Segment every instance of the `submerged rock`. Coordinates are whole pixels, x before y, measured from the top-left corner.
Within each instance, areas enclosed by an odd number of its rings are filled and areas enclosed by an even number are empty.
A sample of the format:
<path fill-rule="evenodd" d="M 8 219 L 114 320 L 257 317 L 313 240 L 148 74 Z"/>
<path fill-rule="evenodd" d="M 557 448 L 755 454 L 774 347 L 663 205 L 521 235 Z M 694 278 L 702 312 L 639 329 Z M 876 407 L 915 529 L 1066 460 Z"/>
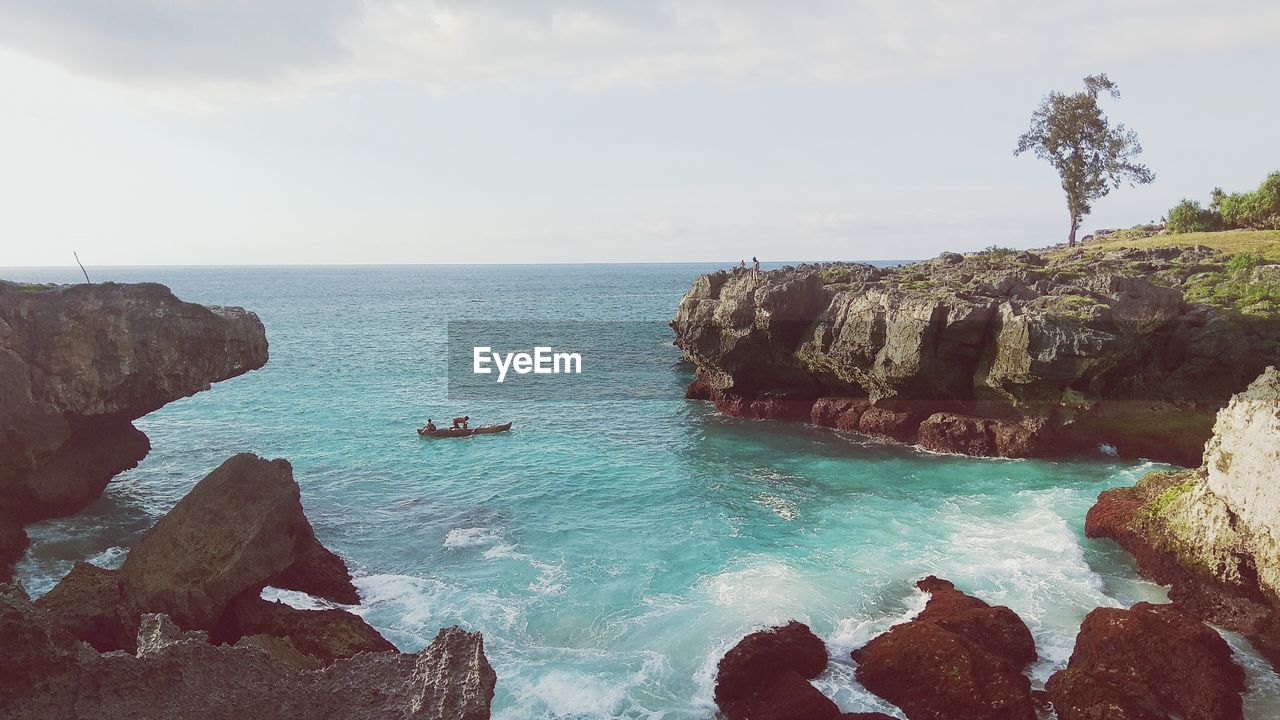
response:
<path fill-rule="evenodd" d="M 1195 471 L 1150 473 L 1133 487 L 1112 489 L 1101 494 L 1086 518 L 1086 536 L 1112 538 L 1135 556 L 1140 574 L 1171 587 L 1170 599 L 1199 618 L 1242 633 L 1275 665 L 1280 667 L 1280 515 L 1280 383 L 1280 371 L 1269 367 L 1248 389 L 1238 395 L 1218 414 L 1213 436 L 1205 448 L 1203 465 Z"/>
<path fill-rule="evenodd" d="M 834 720 L 840 713 L 837 707 L 808 681 L 818 676 L 828 665 L 828 656 L 824 643 L 803 624 L 792 620 L 789 624 L 748 634 L 720 660 L 718 667 L 714 697 L 722 713 L 730 720 L 780 720 L 788 717 L 797 720 Z"/>
<path fill-rule="evenodd" d="M 340 611 L 297 611 L 257 599 L 266 585 L 310 591 L 333 602 L 355 604 L 360 600 L 343 561 L 319 544 L 304 513 L 290 464 L 284 460 L 266 460 L 248 453 L 232 457 L 203 479 L 132 548 L 118 571 L 105 570 L 81 563 L 38 603 L 57 625 L 101 651 L 132 648 L 139 618 L 146 613 L 163 613 L 185 630 L 217 630 L 224 641 L 233 642 L 245 634 L 294 635 L 295 646 L 325 661 L 365 650 L 388 650 L 392 647 L 359 617 Z"/>
<path fill-rule="evenodd" d="M 818 423 L 924 445 L 934 451 L 1019 457 L 1092 451 L 1101 441 L 1115 446 L 1120 454 L 1194 465 L 1212 424 L 1212 414 L 1280 352 L 1276 317 L 1236 322 L 1224 311 L 1188 302 L 1185 295 L 1206 271 L 1221 271 L 1226 258 L 1207 250 L 1173 250 L 1056 253 L 1052 255 L 980 253 L 885 269 L 849 264 L 805 265 L 771 271 L 756 279 L 742 271 L 710 273 L 697 279 L 681 301 L 672 324 L 677 345 L 698 370 L 688 397 L 710 400 L 729 415 L 806 420 Z M 831 398 L 861 399 L 865 404 L 833 409 Z"/>
<path fill-rule="evenodd" d="M 851 654 L 857 665 L 856 678 L 868 690 L 901 708 L 910 720 L 934 719 L 977 720 L 1035 720 L 1036 714 L 1029 681 L 1022 670 L 1036 658 L 1034 643 L 1026 625 L 1009 608 L 993 606 L 956 590 L 951 583 L 931 576 L 916 584 L 932 597 L 916 619 L 894 626 Z"/>
<path fill-rule="evenodd" d="M 0 281 L 0 575 L 7 575 L 10 558 L 24 546 L 10 526 L 14 522 L 22 524 L 77 512 L 98 497 L 111 477 L 134 466 L 149 451 L 149 441 L 131 422 L 169 402 L 209 388 L 210 384 L 262 367 L 268 359 L 264 326 L 254 314 L 239 308 L 206 307 L 178 300 L 164 286 L 153 284 L 119 285 L 28 286 Z"/>
<path fill-rule="evenodd" d="M 1093 720 L 1101 718 L 1144 720 L 1179 716 L 1185 720 L 1239 720 L 1242 716 L 1243 670 L 1233 661 L 1231 648 L 1216 632 L 1174 606 L 1139 603 L 1130 609 L 1098 608 L 1085 617 L 1067 668 L 1053 675 L 1045 686 L 1060 720 Z"/>
<path fill-rule="evenodd" d="M 329 717 L 349 719 L 421 718 L 425 720 L 482 720 L 488 718 L 496 677 L 484 654 L 482 636 L 455 628 L 442 629 L 430 645 L 416 653 L 364 653 L 317 668 L 290 659 L 287 645 L 244 641 L 233 646 L 210 644 L 204 632 L 184 632 L 164 615 L 148 614 L 140 619 L 136 654 L 96 653 L 50 623 L 15 585 L 0 587 L 0 643 L 7 651 L 0 654 L 0 717 L 130 718 L 141 720 L 198 717 L 216 720 L 252 717 L 262 720 Z"/>

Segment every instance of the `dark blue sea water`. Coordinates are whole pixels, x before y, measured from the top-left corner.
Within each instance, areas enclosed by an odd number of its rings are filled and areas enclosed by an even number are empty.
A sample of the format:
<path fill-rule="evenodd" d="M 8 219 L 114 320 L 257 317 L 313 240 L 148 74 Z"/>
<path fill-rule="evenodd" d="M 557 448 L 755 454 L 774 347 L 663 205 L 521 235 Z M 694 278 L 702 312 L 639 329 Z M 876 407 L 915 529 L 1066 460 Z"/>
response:
<path fill-rule="evenodd" d="M 1079 622 L 1092 607 L 1163 598 L 1162 589 L 1137 579 L 1128 556 L 1109 543 L 1083 539 L 1083 516 L 1100 490 L 1132 482 L 1151 466 L 1103 457 L 1067 462 L 986 460 L 932 455 L 807 426 L 726 418 L 680 395 L 690 376 L 663 327 L 692 279 L 712 265 L 666 265 L 186 268 L 91 268 L 96 280 L 164 282 L 186 301 L 249 307 L 263 318 L 272 348 L 267 367 L 166 407 L 138 422 L 154 446 L 139 468 L 123 475 L 84 513 L 30 527 L 34 547 L 19 567 L 22 580 L 38 596 L 81 558 L 111 567 L 146 528 L 228 455 L 246 450 L 292 461 L 309 516 L 321 540 L 351 564 L 364 600 L 355 610 L 406 651 L 420 648 L 445 624 L 481 630 L 498 677 L 496 718 L 708 718 L 715 661 L 734 641 L 753 628 L 794 618 L 808 622 L 827 642 L 835 662 L 817 683 L 847 710 L 891 710 L 854 683 L 849 651 L 923 606 L 913 581 L 933 572 L 992 602 L 1010 605 L 1032 626 L 1043 660 L 1033 668 L 1037 685 L 1067 660 Z M 646 398 L 575 396 L 539 401 L 449 400 L 445 358 L 449 321 L 513 321 L 516 328 L 540 321 L 626 321 L 640 385 L 669 389 Z M 426 419 L 463 413 L 480 422 L 515 422 L 510 433 L 462 440 L 422 440 L 413 431 Z M 1275 679 L 1237 637 L 1230 640 L 1244 652 L 1251 678 L 1250 717 L 1276 717 L 1280 694 Z M 78 270 L 8 269 L 0 275 L 14 280 L 73 282 Z M 268 590 L 268 595 L 309 607 L 308 597 Z"/>

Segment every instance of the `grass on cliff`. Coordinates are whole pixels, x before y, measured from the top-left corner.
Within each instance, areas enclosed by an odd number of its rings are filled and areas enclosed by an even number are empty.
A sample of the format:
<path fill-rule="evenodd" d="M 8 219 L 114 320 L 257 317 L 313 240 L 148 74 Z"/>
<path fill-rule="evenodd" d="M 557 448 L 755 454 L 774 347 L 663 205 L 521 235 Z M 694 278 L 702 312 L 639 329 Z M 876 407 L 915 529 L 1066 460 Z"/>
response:
<path fill-rule="evenodd" d="M 1123 230 L 1105 239 L 1087 243 L 1082 246 L 1086 251 L 1104 251 L 1126 248 L 1146 249 L 1151 248 L 1204 246 L 1221 252 L 1229 256 L 1244 253 L 1257 255 L 1267 264 L 1280 263 L 1280 230 L 1229 230 L 1214 232 L 1202 232 L 1162 235 L 1140 238 L 1125 238 Z"/>

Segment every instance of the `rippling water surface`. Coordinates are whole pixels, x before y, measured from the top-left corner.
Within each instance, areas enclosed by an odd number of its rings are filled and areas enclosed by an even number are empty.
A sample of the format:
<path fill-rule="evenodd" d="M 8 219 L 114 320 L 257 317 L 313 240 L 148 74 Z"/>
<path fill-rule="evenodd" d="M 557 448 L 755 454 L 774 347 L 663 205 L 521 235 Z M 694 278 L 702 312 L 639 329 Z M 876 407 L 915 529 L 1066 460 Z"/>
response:
<path fill-rule="evenodd" d="M 1068 462 L 986 460 L 937 456 L 799 425 L 730 419 L 680 397 L 690 373 L 658 323 L 634 323 L 653 359 L 643 382 L 669 385 L 669 399 L 450 404 L 446 396 L 445 332 L 449 320 L 669 320 L 688 283 L 709 265 L 289 268 L 125 268 L 97 270 L 95 280 L 162 281 L 186 301 L 248 306 L 266 323 L 272 354 L 267 367 L 166 407 L 137 423 L 152 438 L 152 453 L 82 514 L 29 527 L 34 546 L 19 571 L 32 594 L 43 593 L 80 558 L 109 566 L 200 478 L 233 453 L 247 451 L 291 460 L 309 516 L 323 542 L 349 560 L 364 601 L 356 610 L 405 651 L 419 649 L 445 624 L 483 631 L 499 680 L 494 712 L 497 718 L 708 718 L 714 662 L 738 637 L 761 625 L 799 618 L 827 640 L 834 664 L 818 682 L 845 710 L 891 710 L 853 683 L 849 651 L 923 606 L 913 581 L 933 572 L 992 602 L 1010 605 L 1032 626 L 1043 660 L 1032 669 L 1037 686 L 1068 658 L 1079 621 L 1094 607 L 1163 599 L 1162 589 L 1138 579 L 1127 556 L 1113 545 L 1082 538 L 1083 516 L 1100 490 L 1132 482 L 1150 467 L 1102 457 Z M 413 431 L 426 418 L 465 413 L 483 422 L 514 420 L 511 433 L 463 440 L 423 441 Z M 1276 679 L 1240 639 L 1232 638 L 1250 671 L 1249 717 L 1280 717 Z M 10 280 L 74 282 L 68 270 L 4 270 Z M 309 597 L 267 591 L 305 607 Z"/>

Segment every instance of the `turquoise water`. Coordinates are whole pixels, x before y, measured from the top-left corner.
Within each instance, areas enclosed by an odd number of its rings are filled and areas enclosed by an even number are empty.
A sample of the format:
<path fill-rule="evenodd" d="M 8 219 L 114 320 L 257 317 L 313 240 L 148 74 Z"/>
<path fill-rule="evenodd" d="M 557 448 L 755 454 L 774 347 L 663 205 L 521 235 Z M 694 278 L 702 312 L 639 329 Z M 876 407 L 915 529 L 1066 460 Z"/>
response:
<path fill-rule="evenodd" d="M 268 367 L 166 407 L 138 422 L 154 443 L 150 456 L 82 514 L 29 527 L 35 546 L 19 569 L 32 594 L 44 593 L 79 558 L 111 567 L 145 528 L 226 457 L 242 450 L 291 459 L 309 516 L 323 542 L 348 559 L 363 597 L 358 612 L 404 650 L 418 650 L 445 624 L 481 630 L 499 679 L 494 709 L 497 718 L 708 718 L 714 663 L 740 636 L 762 625 L 798 618 L 827 640 L 835 662 L 817 683 L 847 710 L 890 710 L 853 683 L 849 651 L 924 604 L 912 582 L 933 572 L 992 602 L 1010 605 L 1030 624 L 1044 659 L 1032 669 L 1037 685 L 1067 660 L 1080 619 L 1093 607 L 1162 599 L 1163 590 L 1136 578 L 1130 559 L 1113 545 L 1082 538 L 1083 516 L 1100 490 L 1132 482 L 1152 466 L 1101 457 L 1070 462 L 984 460 L 934 455 L 800 425 L 730 419 L 680 397 L 691 373 L 655 322 L 633 324 L 646 357 L 644 383 L 670 387 L 665 399 L 450 403 L 446 396 L 445 339 L 448 320 L 667 321 L 691 279 L 711 266 L 677 265 L 294 268 L 129 268 L 97 270 L 95 280 L 159 280 L 191 302 L 244 305 L 263 317 L 272 348 Z M 511 433 L 465 440 L 423 441 L 413 431 L 427 417 L 442 418 L 465 412 L 480 422 L 515 421 Z M 1232 638 L 1250 672 L 1249 717 L 1275 717 L 1280 704 L 1276 679 L 1240 639 Z M 74 281 L 67 270 L 0 271 L 16 281 Z M 298 605 L 313 604 L 305 595 L 267 591 Z"/>

